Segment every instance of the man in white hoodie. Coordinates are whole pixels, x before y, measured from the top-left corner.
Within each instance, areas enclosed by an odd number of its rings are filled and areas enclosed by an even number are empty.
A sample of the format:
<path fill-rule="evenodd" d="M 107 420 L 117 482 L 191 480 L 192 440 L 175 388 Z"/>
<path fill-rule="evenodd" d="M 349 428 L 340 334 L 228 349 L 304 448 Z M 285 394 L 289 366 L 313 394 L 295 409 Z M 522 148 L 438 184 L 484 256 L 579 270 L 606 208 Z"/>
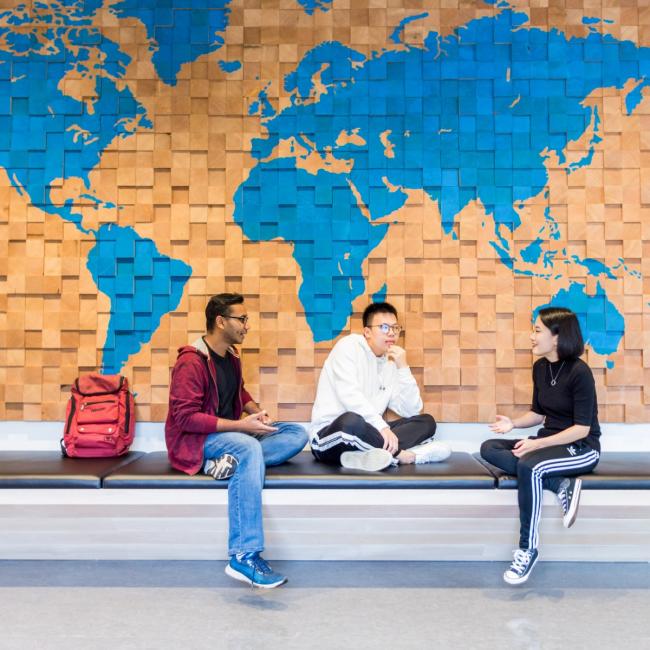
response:
<path fill-rule="evenodd" d="M 434 418 L 427 414 L 419 414 L 423 406 L 418 386 L 407 364 L 405 349 L 395 344 L 402 329 L 398 323 L 396 310 L 389 302 L 371 303 L 363 312 L 363 334 L 351 334 L 339 340 L 330 353 L 320 375 L 310 426 L 310 444 L 316 460 L 349 468 L 376 471 L 397 463 L 406 464 L 441 461 L 450 455 L 450 448 L 443 443 L 432 442 L 437 427 Z M 387 409 L 402 417 L 389 423 L 383 418 Z"/>

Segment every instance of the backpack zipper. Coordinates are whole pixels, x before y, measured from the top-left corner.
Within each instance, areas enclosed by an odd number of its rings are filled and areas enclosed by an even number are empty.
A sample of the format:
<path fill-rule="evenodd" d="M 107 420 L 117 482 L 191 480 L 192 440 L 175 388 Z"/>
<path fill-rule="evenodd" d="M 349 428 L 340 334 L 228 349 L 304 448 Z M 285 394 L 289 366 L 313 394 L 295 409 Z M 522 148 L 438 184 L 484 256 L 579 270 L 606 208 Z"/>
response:
<path fill-rule="evenodd" d="M 130 400 L 131 396 L 130 392 L 127 392 L 126 399 L 125 422 L 125 434 L 129 434 L 130 424 Z"/>
<path fill-rule="evenodd" d="M 76 406 L 76 401 L 74 395 L 71 395 L 71 407 L 70 412 L 66 426 L 65 434 L 67 435 L 69 432 L 72 420 L 75 412 Z"/>
<path fill-rule="evenodd" d="M 80 411 L 82 411 L 86 409 L 99 404 L 108 403 L 114 403 L 114 400 L 98 400 L 100 401 L 90 402 L 84 402 L 80 407 Z"/>

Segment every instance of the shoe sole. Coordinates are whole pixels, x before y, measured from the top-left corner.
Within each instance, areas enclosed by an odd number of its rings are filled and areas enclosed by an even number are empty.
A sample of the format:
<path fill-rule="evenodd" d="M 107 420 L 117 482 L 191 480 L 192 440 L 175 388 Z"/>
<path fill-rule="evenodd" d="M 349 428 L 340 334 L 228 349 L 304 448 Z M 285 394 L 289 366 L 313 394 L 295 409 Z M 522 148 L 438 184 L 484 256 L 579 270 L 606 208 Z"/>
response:
<path fill-rule="evenodd" d="M 229 454 L 226 454 L 219 459 L 221 460 L 226 460 L 230 465 L 222 468 L 220 471 L 213 473 L 209 472 L 209 476 L 216 480 L 223 480 L 231 478 L 234 475 L 238 465 L 238 462 L 235 457 Z"/>
<path fill-rule="evenodd" d="M 362 452 L 345 452 L 341 455 L 340 460 L 341 466 L 348 469 L 353 469 L 372 472 L 383 470 L 392 464 L 393 457 L 387 450 L 377 448 Z"/>
<path fill-rule="evenodd" d="M 568 511 L 563 518 L 563 526 L 568 529 L 574 524 L 577 517 L 581 492 L 582 479 L 578 478 L 575 483 L 573 497 Z"/>
<path fill-rule="evenodd" d="M 240 581 L 258 588 L 268 589 L 272 589 L 284 584 L 289 581 L 286 577 L 279 581 L 274 583 L 266 584 L 257 583 L 253 581 L 246 575 L 236 570 L 229 565 L 226 565 L 225 570 L 226 575 L 236 580 Z"/>
<path fill-rule="evenodd" d="M 533 560 L 533 561 L 526 574 L 520 578 L 508 578 L 504 572 L 503 578 L 506 583 L 512 585 L 519 585 L 525 583 L 531 575 L 532 571 L 538 560 L 539 556 Z"/>

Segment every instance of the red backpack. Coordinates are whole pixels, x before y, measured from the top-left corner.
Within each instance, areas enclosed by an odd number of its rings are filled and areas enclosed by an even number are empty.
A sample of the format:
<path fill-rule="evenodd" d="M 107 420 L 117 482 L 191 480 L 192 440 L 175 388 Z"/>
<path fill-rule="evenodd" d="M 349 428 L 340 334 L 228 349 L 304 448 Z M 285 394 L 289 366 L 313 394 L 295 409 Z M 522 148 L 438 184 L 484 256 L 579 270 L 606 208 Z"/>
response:
<path fill-rule="evenodd" d="M 127 453 L 135 435 L 135 419 L 134 398 L 128 387 L 128 381 L 125 377 L 118 375 L 109 376 L 92 373 L 79 377 L 72 386 L 66 412 L 66 423 L 61 445 L 63 455 L 73 457 L 114 457 Z"/>

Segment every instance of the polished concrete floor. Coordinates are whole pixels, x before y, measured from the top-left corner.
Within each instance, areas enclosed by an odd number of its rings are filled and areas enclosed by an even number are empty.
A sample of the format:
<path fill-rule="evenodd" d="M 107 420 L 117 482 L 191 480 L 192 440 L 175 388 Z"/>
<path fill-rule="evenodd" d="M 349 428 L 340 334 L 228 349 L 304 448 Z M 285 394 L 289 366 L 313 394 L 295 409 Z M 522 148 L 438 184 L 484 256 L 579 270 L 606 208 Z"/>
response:
<path fill-rule="evenodd" d="M 392 649 L 429 648 L 532 649 L 611 649 L 650 650 L 650 564 L 539 563 L 527 585 L 514 588 L 501 583 L 504 563 L 350 562 L 273 562 L 274 568 L 289 574 L 290 582 L 279 589 L 262 592 L 233 581 L 223 574 L 223 562 L 152 562 L 0 561 L 0 648 L 13 650 L 232 649 Z"/>

